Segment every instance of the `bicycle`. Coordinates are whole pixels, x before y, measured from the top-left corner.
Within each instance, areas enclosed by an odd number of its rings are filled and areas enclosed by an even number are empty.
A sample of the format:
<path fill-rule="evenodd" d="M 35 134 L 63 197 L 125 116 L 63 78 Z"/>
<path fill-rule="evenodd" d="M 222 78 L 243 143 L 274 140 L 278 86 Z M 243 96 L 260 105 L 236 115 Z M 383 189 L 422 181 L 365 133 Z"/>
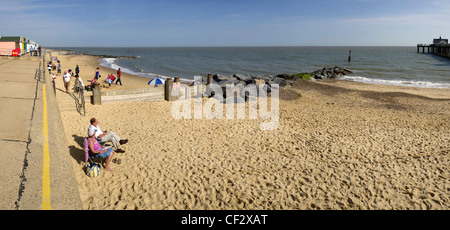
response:
<path fill-rule="evenodd" d="M 74 92 L 73 94 L 76 101 L 77 109 L 77 110 L 81 115 L 85 116 L 85 104 L 84 89 L 82 81 L 81 82 L 80 78 L 77 78 L 74 85 Z"/>

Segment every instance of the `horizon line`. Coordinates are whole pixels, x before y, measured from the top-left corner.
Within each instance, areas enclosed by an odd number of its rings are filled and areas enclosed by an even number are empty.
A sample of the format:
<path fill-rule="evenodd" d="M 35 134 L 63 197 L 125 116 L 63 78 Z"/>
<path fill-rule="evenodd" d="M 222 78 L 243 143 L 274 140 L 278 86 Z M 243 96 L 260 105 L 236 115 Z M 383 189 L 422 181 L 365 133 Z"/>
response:
<path fill-rule="evenodd" d="M 269 45 L 265 46 L 259 45 L 251 46 L 253 45 L 237 45 L 233 46 L 233 45 L 228 46 L 225 45 L 221 46 L 42 46 L 49 48 L 248 48 L 246 47 L 262 48 L 290 47 L 415 47 L 418 45 L 321 45 L 278 45 L 280 46 L 274 45 Z"/>

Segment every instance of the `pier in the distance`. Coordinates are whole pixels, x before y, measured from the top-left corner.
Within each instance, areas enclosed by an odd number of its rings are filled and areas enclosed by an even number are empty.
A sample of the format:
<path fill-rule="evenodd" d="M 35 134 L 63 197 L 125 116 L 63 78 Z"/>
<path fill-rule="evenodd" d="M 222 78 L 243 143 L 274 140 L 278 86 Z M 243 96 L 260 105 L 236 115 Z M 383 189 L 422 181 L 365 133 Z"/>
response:
<path fill-rule="evenodd" d="M 424 54 L 426 49 L 426 53 L 429 53 L 445 57 L 450 58 L 450 44 L 448 43 L 448 39 L 442 39 L 441 37 L 437 39 L 435 39 L 433 40 L 433 44 L 418 44 L 417 47 L 417 53 L 421 52 L 420 51 L 421 48 Z"/>

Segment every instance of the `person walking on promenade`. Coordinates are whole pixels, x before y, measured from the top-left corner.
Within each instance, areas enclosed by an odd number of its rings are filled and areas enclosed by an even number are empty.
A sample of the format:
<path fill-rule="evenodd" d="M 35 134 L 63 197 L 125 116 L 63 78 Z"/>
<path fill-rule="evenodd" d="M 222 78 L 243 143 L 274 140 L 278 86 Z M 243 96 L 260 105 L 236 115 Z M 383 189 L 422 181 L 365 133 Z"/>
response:
<path fill-rule="evenodd" d="M 63 76 L 64 85 L 66 90 L 66 93 L 69 93 L 70 82 L 71 80 L 72 74 L 71 76 L 72 71 L 70 68 L 67 72 L 66 70 Z"/>
<path fill-rule="evenodd" d="M 119 68 L 117 72 L 117 79 L 115 84 L 117 85 L 118 83 L 119 81 L 121 86 L 122 86 L 121 77 L 121 68 Z"/>
<path fill-rule="evenodd" d="M 58 68 L 57 74 L 60 75 L 61 73 L 61 66 L 60 61 L 56 62 L 58 63 L 57 66 L 57 70 Z"/>
<path fill-rule="evenodd" d="M 51 60 L 50 62 L 49 60 L 47 67 L 48 65 L 48 69 L 50 75 L 51 74 L 52 64 Z"/>
<path fill-rule="evenodd" d="M 122 150 L 119 145 L 123 145 L 127 143 L 128 139 L 123 140 L 117 135 L 113 132 L 102 131 L 98 126 L 98 121 L 95 117 L 90 120 L 91 125 L 89 127 L 87 132 L 91 132 L 92 129 L 95 133 L 95 137 L 101 142 L 111 142 L 118 153 L 125 153 L 125 150 Z"/>

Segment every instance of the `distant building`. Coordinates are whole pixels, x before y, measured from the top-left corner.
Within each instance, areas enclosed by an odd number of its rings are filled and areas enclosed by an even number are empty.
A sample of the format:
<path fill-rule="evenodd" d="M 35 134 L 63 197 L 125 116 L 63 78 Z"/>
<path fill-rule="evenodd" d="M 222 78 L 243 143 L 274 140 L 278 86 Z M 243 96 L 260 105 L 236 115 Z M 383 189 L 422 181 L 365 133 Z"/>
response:
<path fill-rule="evenodd" d="M 448 39 L 442 39 L 441 37 L 438 39 L 433 39 L 433 44 L 436 45 L 447 45 L 448 43 Z"/>
<path fill-rule="evenodd" d="M 26 54 L 35 49 L 35 47 L 36 47 L 40 46 L 33 41 L 29 39 L 22 36 L 0 36 L 0 55 L 11 55 L 12 51 L 13 50 L 17 48 L 21 49 L 21 55 L 22 55 Z"/>

